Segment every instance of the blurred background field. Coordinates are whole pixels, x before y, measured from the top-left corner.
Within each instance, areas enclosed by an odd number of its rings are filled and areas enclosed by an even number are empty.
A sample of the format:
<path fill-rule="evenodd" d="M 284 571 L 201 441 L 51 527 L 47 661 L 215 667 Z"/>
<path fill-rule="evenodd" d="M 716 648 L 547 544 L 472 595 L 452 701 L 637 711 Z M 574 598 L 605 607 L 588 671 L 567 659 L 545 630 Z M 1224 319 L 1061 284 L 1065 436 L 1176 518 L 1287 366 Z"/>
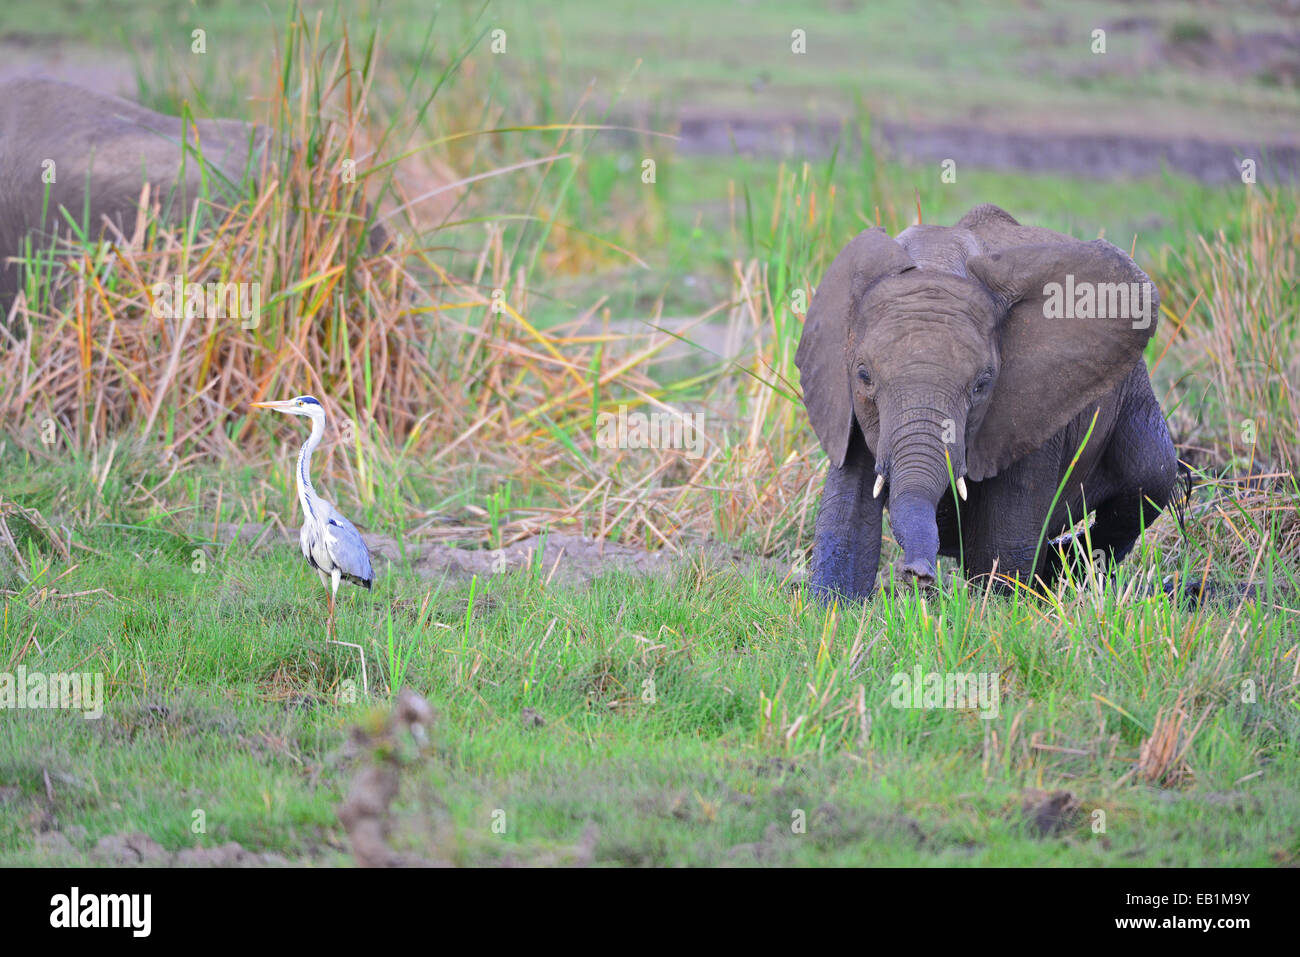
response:
<path fill-rule="evenodd" d="M 107 440 L 107 424 L 143 420 L 168 454 L 180 435 L 228 463 L 264 446 L 265 433 L 243 422 L 241 402 L 283 392 L 325 391 L 361 438 L 326 459 L 331 480 L 349 482 L 376 522 L 402 527 L 448 512 L 466 520 L 509 480 L 514 507 L 562 510 L 600 485 L 643 487 L 629 515 L 619 497 L 600 531 L 657 548 L 681 529 L 733 539 L 755 531 L 754 516 L 656 488 L 696 463 L 595 452 L 593 421 L 599 410 L 664 403 L 708 412 L 710 486 L 729 488 L 798 459 L 787 497 L 804 493 L 813 445 L 800 417 L 792 356 L 799 329 L 790 294 L 813 288 L 823 265 L 855 230 L 879 222 L 896 231 L 916 220 L 951 222 L 977 202 L 996 202 L 1023 220 L 1131 247 L 1160 283 L 1170 312 L 1157 347 L 1167 391 L 1205 354 L 1182 343 L 1210 326 L 1231 343 L 1209 402 L 1171 403 L 1186 420 L 1177 437 L 1223 461 L 1260 451 L 1269 469 L 1290 464 L 1296 423 L 1290 390 L 1276 388 L 1293 362 L 1293 173 L 1290 150 L 1300 147 L 1294 13 L 1283 6 L 1050 4 L 822 4 L 799 11 L 757 3 L 657 6 L 653 15 L 616 5 L 447 4 L 430 12 L 403 3 L 272 11 L 250 4 L 119 6 L 108 19 L 17 3 L 6 14 L 7 74 L 32 68 L 88 78 L 158 109 L 272 121 L 313 143 L 329 140 L 325 160 L 358 153 L 386 224 L 409 241 L 404 287 L 336 311 L 334 278 L 277 302 L 256 335 L 222 327 L 163 383 L 156 362 L 141 366 L 137 380 L 92 355 L 113 326 L 92 312 L 74 349 L 60 322 L 38 324 L 37 355 L 71 349 L 86 374 L 76 388 L 33 387 L 29 370 L 0 395 L 8 423 L 32 430 L 49 415 L 83 452 Z M 1254 232 L 1272 315 L 1224 301 L 1259 278 L 1213 252 Z M 1095 140 L 1060 169 L 1036 170 L 1032 146 L 1080 133 Z M 1203 183 L 1159 160 L 1190 150 L 1216 170 Z M 1025 136 L 1029 155 L 966 157 L 970 144 L 1003 142 Z M 764 550 L 790 527 L 790 509 L 765 503 Z M 1222 151 L 1256 158 L 1263 187 L 1245 187 Z M 146 324 L 136 328 L 139 364 L 169 338 Z M 937 137 L 921 160 L 908 151 L 909 129 Z M 1142 154 L 1156 175 L 1134 180 L 1121 157 Z M 1238 448 L 1241 421 L 1255 422 L 1261 449 Z M 285 287 L 311 275 L 318 262 L 276 279 Z M 805 30 L 809 53 L 791 53 L 793 31 Z M 488 311 L 496 289 L 516 314 Z M 1256 361 L 1281 376 L 1269 387 L 1254 370 Z M 204 30 L 205 53 L 191 53 L 192 30 Z M 1106 31 L 1106 53 L 1092 53 L 1096 29 Z M 948 147 L 957 181 L 940 178 Z M 362 118 L 341 138 L 339 117 Z M 126 289 L 122 322 L 134 322 Z"/>
<path fill-rule="evenodd" d="M 115 757 L 112 742 L 51 720 L 10 723 L 0 744 L 0 786 L 18 788 L 2 847 L 21 856 L 57 810 L 95 835 L 138 826 L 148 810 L 168 820 L 166 846 L 183 846 L 185 801 L 159 790 L 111 808 L 90 778 L 66 767 L 69 804 L 47 794 L 38 772 L 87 733 L 106 779 L 149 768 L 183 730 L 269 742 L 249 761 L 238 747 L 175 758 L 204 780 L 227 777 L 238 812 L 226 834 L 246 845 L 326 855 L 339 841 L 329 808 L 350 764 L 333 751 L 356 706 L 339 706 L 340 686 L 362 676 L 356 654 L 319 644 L 314 583 L 290 551 L 226 545 L 231 523 L 297 527 L 289 463 L 299 436 L 282 422 L 249 418 L 247 402 L 313 392 L 327 404 L 332 430 L 314 463 L 317 486 L 365 530 L 393 537 L 386 591 L 344 606 L 345 637 L 368 663 L 366 691 L 383 700 L 411 683 L 451 716 L 439 760 L 460 826 L 499 790 L 535 795 L 542 843 L 575 840 L 585 818 L 547 773 L 530 771 L 537 736 L 520 730 L 520 708 L 540 709 L 559 765 L 578 774 L 607 835 L 597 859 L 716 862 L 767 825 L 718 811 L 708 789 L 680 799 L 719 753 L 736 762 L 708 787 L 741 788 L 734 774 L 779 754 L 760 796 L 808 775 L 893 810 L 841 839 L 878 845 L 885 861 L 914 859 L 916 815 L 939 860 L 1098 862 L 1107 858 L 1078 830 L 1061 850 L 1019 833 L 1020 790 L 1059 783 L 1143 823 L 1117 839 L 1136 862 L 1295 859 L 1297 832 L 1273 815 L 1298 769 L 1282 752 L 1296 732 L 1296 580 L 1300 565 L 1300 8 L 1291 3 L 788 3 L 108 4 L 10 2 L 0 22 L 1 78 L 40 70 L 170 112 L 234 117 L 270 124 L 309 149 L 298 153 L 283 179 L 308 191 L 310 217 L 286 187 L 223 212 L 217 235 L 127 251 L 123 260 L 89 249 L 61 251 L 71 267 L 31 284 L 20 312 L 0 336 L 0 581 L 9 665 L 92 660 L 123 706 L 115 731 L 142 746 Z M 1116 588 L 1098 596 L 1067 582 L 1040 603 L 993 610 L 960 589 L 834 612 L 802 606 L 785 587 L 799 576 L 826 464 L 799 403 L 797 293 L 809 293 L 841 245 L 871 224 L 951 223 L 981 201 L 1022 220 L 1130 248 L 1163 292 L 1161 326 L 1146 357 L 1181 454 L 1199 485 L 1183 531 L 1171 513 L 1150 531 Z M 484 551 L 575 532 L 648 551 L 692 555 L 707 540 L 767 562 L 751 580 L 698 563 L 663 581 L 626 582 L 591 593 L 547 586 L 545 573 L 428 583 L 402 555 L 424 543 Z M 882 708 L 890 669 L 922 662 L 1004 673 L 1016 703 L 996 729 Z M 269 305 L 257 327 L 152 319 L 145 290 L 153 279 L 182 272 L 263 280 Z M 599 413 L 619 409 L 704 412 L 704 456 L 597 446 Z M 1165 574 L 1264 585 L 1264 600 L 1193 612 L 1148 594 Z M 358 241 L 333 171 L 357 158 L 362 191 L 394 247 L 369 251 Z M 592 761 L 628 762 L 644 775 L 655 825 L 617 824 L 625 796 Z M 1148 791 L 1235 795 L 1266 768 L 1266 789 L 1241 798 L 1242 828 L 1222 817 L 1220 800 L 1162 803 Z M 652 717 L 638 713 L 636 692 L 647 673 L 690 691 Z M 1134 779 L 1125 771 L 1180 715 L 1173 756 Z M 707 829 L 718 813 L 728 822 L 694 852 L 671 821 Z M 1267 689 L 1266 706 L 1233 704 L 1243 679 Z M 993 780 L 986 807 L 967 809 L 964 796 Z M 1239 160 L 1254 159 L 1258 182 L 1242 183 Z M 850 774 L 860 758 L 875 770 L 861 781 Z M 470 841 L 461 859 L 493 858 Z"/>

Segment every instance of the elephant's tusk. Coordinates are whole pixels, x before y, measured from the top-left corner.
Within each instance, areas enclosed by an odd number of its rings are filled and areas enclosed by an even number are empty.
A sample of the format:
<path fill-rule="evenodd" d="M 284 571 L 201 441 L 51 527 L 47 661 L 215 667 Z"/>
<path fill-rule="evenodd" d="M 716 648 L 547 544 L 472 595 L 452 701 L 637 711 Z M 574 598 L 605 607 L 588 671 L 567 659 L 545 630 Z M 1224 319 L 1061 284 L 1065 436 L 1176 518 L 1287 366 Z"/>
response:
<path fill-rule="evenodd" d="M 883 475 L 878 475 L 873 490 L 873 499 L 879 497 L 885 483 L 885 479 Z"/>
<path fill-rule="evenodd" d="M 956 486 L 959 496 L 963 501 L 967 501 L 967 489 L 964 476 L 961 476 L 956 479 Z"/>

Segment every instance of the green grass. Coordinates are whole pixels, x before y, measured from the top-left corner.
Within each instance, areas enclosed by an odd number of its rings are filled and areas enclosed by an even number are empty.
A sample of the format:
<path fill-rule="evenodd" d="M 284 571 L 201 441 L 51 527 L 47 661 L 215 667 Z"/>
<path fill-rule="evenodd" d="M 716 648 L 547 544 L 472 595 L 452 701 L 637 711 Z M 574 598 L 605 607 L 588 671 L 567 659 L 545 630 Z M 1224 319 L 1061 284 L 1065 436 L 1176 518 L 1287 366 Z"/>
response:
<path fill-rule="evenodd" d="M 717 426 L 721 454 L 688 506 L 635 455 L 598 457 L 589 441 L 595 411 L 638 396 L 619 379 L 511 434 L 510 456 L 472 445 L 430 467 L 434 454 L 490 409 L 525 418 L 566 382 L 529 361 L 507 368 L 476 353 L 435 357 L 456 373 L 385 394 L 372 390 L 370 355 L 343 353 L 334 326 L 326 391 L 359 422 L 386 402 L 454 413 L 444 436 L 364 432 L 365 446 L 327 445 L 316 462 L 322 487 L 362 526 L 400 536 L 433 516 L 478 546 L 497 544 L 527 508 L 563 509 L 594 485 L 664 492 L 651 515 L 685 544 L 705 534 L 797 566 L 806 550 L 821 459 L 794 391 L 792 291 L 814 285 L 842 242 L 877 217 L 893 232 L 910 224 L 919 200 L 926 223 L 950 223 L 978 202 L 997 202 L 1025 222 L 1136 247 L 1169 307 L 1161 335 L 1189 316 L 1154 378 L 1182 451 L 1225 487 L 1201 492 L 1184 540 L 1166 515 L 1105 591 L 1062 585 L 1057 595 L 999 598 L 968 584 L 832 610 L 804 604 L 775 571 L 734 571 L 699 560 L 659 579 L 610 574 L 588 587 L 545 585 L 536 571 L 469 583 L 421 581 L 406 563 L 384 568 L 374 594 L 345 586 L 335 645 L 325 641 L 323 590 L 292 547 L 223 546 L 211 541 L 213 520 L 298 523 L 285 456 L 267 452 L 267 437 L 291 435 L 281 421 L 245 433 L 241 395 L 210 412 L 177 388 L 147 436 L 133 420 L 107 435 L 89 408 L 92 390 L 34 394 L 0 439 L 0 614 L 0 669 L 102 672 L 109 700 L 102 720 L 51 710 L 8 713 L 0 723 L 0 864 L 80 863 L 100 837 L 142 830 L 171 850 L 233 842 L 295 862 L 343 864 L 353 860 L 335 810 L 371 754 L 351 742 L 353 727 L 373 728 L 403 684 L 426 696 L 438 713 L 427 744 L 397 747 L 403 784 L 393 818 L 396 849 L 464 864 L 568 861 L 592 825 L 596 864 L 1266 865 L 1300 860 L 1295 540 L 1300 499 L 1292 476 L 1255 499 L 1230 481 L 1253 464 L 1294 472 L 1295 241 L 1296 191 L 1199 186 L 1174 177 L 1132 184 L 960 169 L 957 182 L 870 153 L 804 164 L 738 157 L 680 157 L 659 140 L 627 147 L 571 132 L 565 146 L 584 161 L 484 182 L 454 217 L 473 221 L 435 234 L 430 257 L 462 276 L 483 248 L 480 219 L 503 225 L 504 277 L 528 272 L 526 317 L 539 329 L 572 319 L 603 297 L 613 318 L 695 314 L 733 300 L 736 269 L 756 264 L 754 339 L 763 351 L 744 368 L 635 381 L 643 393 L 688 404 L 723 394 L 735 419 Z M 707 8 L 672 0 L 634 22 L 616 5 L 574 5 L 526 19 L 519 4 L 445 6 L 429 68 L 413 71 L 428 30 L 386 28 L 380 83 L 417 76 L 416 95 L 482 30 L 506 22 L 516 59 L 497 61 L 479 45 L 442 93 L 461 111 L 414 121 L 413 143 L 450 132 L 565 120 L 586 75 L 619 105 L 764 109 L 747 53 L 798 26 L 836 41 L 803 60 L 773 56 L 764 83 L 819 115 L 897 115 L 952 120 L 983 101 L 1028 118 L 1085 107 L 1117 127 L 1154 117 L 1160 130 L 1261 129 L 1295 103 L 1295 91 L 1226 79 L 1203 104 L 1207 83 L 1174 64 L 1065 82 L 1056 70 L 1022 71 L 1034 51 L 1079 68 L 1072 30 L 1128 14 L 1124 5 L 1051 3 L 1032 30 L 971 7 L 909 20 L 901 4 L 829 5 L 792 24 L 785 5 Z M 205 113 L 248 114 L 249 78 L 221 60 L 284 26 L 281 10 L 176 5 L 177 24 L 207 28 L 212 59 L 191 62 L 183 47 L 137 66 L 142 100 L 175 111 L 197 83 Z M 998 675 L 1000 712 L 891 707 L 892 677 L 920 670 Z M 469 138 L 450 154 L 458 176 L 557 151 L 559 132 Z M 1150 586 L 1172 572 L 1197 577 L 1206 561 L 1215 582 L 1263 581 L 1258 601 L 1184 609 Z M 1055 789 L 1074 794 L 1079 812 L 1048 835 L 1029 825 L 1023 805 Z M 637 541 L 659 544 L 620 503 L 597 514 L 595 498 L 574 523 Z M 10 27 L 90 36 L 91 21 L 19 2 Z M 154 8 L 123 6 L 124 37 L 166 46 Z M 1170 37 L 1195 40 L 1204 26 L 1162 3 L 1153 15 Z M 1151 739 L 1185 750 L 1147 775 L 1136 770 Z M 576 370 L 593 382 L 609 360 L 561 341 Z M 461 315 L 507 344 L 530 346 L 478 307 Z M 1241 29 L 1273 29 L 1274 14 L 1256 8 L 1233 16 Z M 319 61 L 330 63 L 338 12 L 327 6 Z M 386 5 L 385 23 L 426 24 L 400 3 Z M 631 50 L 662 49 L 628 80 Z M 643 155 L 660 159 L 654 187 L 639 181 Z M 350 21 L 355 42 L 375 24 L 366 7 Z M 71 853 L 41 843 L 48 830 L 68 836 Z M 38 435 L 59 399 L 56 441 Z M 1258 424 L 1258 441 L 1238 438 L 1243 418 Z M 1111 50 L 1121 57 L 1137 48 L 1121 32 Z M 758 441 L 748 442 L 752 410 L 762 410 Z M 310 104 L 301 129 L 320 129 Z M 611 243 L 646 259 L 642 270 Z M 218 429 L 230 443 L 199 444 Z"/>
<path fill-rule="evenodd" d="M 1219 66 L 1211 84 L 1193 56 L 1204 43 L 1288 30 L 1287 13 L 1263 1 L 1189 10 L 1176 0 L 1145 4 L 1140 12 L 1113 0 L 1044 0 L 1034 5 L 903 0 L 802 4 L 796 9 L 781 0 L 754 0 L 741 4 L 662 0 L 654 5 L 585 1 L 537 7 L 519 0 L 446 4 L 435 9 L 415 0 L 306 4 L 309 15 L 335 26 L 341 8 L 353 26 L 381 24 L 393 65 L 406 71 L 419 62 L 425 33 L 435 21 L 438 35 L 460 37 L 498 28 L 506 32 L 506 51 L 496 55 L 485 41 L 470 56 L 474 71 L 494 74 L 514 98 L 534 101 L 547 119 L 563 118 L 590 81 L 602 96 L 622 88 L 624 101 L 667 114 L 680 102 L 727 113 L 784 110 L 831 117 L 863 101 L 876 112 L 931 122 L 961 122 L 982 111 L 1008 122 L 1074 124 L 1086 129 L 1267 137 L 1296 113 L 1298 89 L 1257 56 L 1254 64 Z M 197 78 L 203 96 L 213 103 L 237 101 L 227 74 L 253 41 L 262 41 L 277 28 L 286 4 L 242 2 L 197 6 L 185 1 L 113 4 L 112 29 L 71 1 L 52 17 L 49 4 L 16 0 L 6 10 L 6 29 L 23 36 L 49 36 L 135 47 L 140 78 L 155 87 L 171 85 L 176 67 Z M 208 54 L 190 55 L 190 34 L 196 27 L 207 31 Z M 798 28 L 807 32 L 807 54 L 793 54 L 791 33 Z M 1092 52 L 1092 32 L 1107 30 L 1106 54 Z"/>
<path fill-rule="evenodd" d="M 525 572 L 470 585 L 424 582 L 402 567 L 388 569 L 373 595 L 351 588 L 341 603 L 337 639 L 362 646 L 367 699 L 357 649 L 325 643 L 323 591 L 292 548 L 214 548 L 196 572 L 192 544 L 143 531 L 104 529 L 77 534 L 75 568 L 50 557 L 43 578 L 3 599 L 0 640 L 12 668 L 104 673 L 107 702 L 102 720 L 49 710 L 16 713 L 0 724 L 0 863 L 47 863 L 34 838 L 47 825 L 75 835 L 80 852 L 105 835 L 144 831 L 171 851 L 234 842 L 296 862 L 346 861 L 347 840 L 334 815 L 362 758 L 347 748 L 348 729 L 393 695 L 395 671 L 438 712 L 428 747 L 406 749 L 393 843 L 399 849 L 471 863 L 542 859 L 576 844 L 589 823 L 596 826 L 594 860 L 602 864 L 1268 865 L 1300 856 L 1294 821 L 1300 809 L 1300 762 L 1291 743 L 1300 731 L 1293 681 L 1295 636 L 1286 618 L 1228 604 L 1199 615 L 1156 596 L 1119 601 L 1126 579 L 1102 596 L 1081 591 L 1058 610 L 1034 599 L 989 599 L 965 586 L 923 599 L 910 595 L 832 611 L 802 604 L 780 580 L 697 563 L 660 579 L 610 575 L 587 587 L 545 587 Z M 992 721 L 974 711 L 891 707 L 892 676 L 921 671 L 998 673 L 1002 700 Z M 1128 775 L 1158 715 L 1182 694 L 1190 730 L 1186 777 L 1165 790 Z M 1080 813 L 1057 833 L 1039 835 L 1021 809 L 1027 789 L 1068 789 L 1080 799 Z M 41 592 L 54 578 L 61 593 L 106 589 L 78 599 Z M 507 814 L 504 835 L 490 826 L 497 810 Z M 197 810 L 205 812 L 206 832 L 190 831 Z M 1255 702 L 1242 703 L 1247 679 L 1259 690 Z M 542 727 L 525 724 L 525 707 L 542 715 Z M 1137 566 L 1169 570 L 1150 553 Z M 806 832 L 791 831 L 802 811 Z"/>
<path fill-rule="evenodd" d="M 608 294 L 610 312 L 617 317 L 647 315 L 661 299 L 665 315 L 697 315 L 730 293 L 732 263 L 738 258 L 771 256 L 774 236 L 769 228 L 780 176 L 800 175 L 802 166 L 767 158 L 674 156 L 667 144 L 659 158 L 657 184 L 650 186 L 639 183 L 641 150 L 597 152 L 584 162 L 564 209 L 566 221 L 581 222 L 598 234 L 615 236 L 628 229 L 626 240 L 652 267 L 637 270 L 611 252 L 605 256 L 601 272 L 548 276 L 536 312 L 544 325 L 567 320 L 598 293 Z M 1127 250 L 1136 242 L 1138 263 L 1149 266 L 1166 247 L 1182 248 L 1190 235 L 1225 229 L 1236 240 L 1236 221 L 1246 193 L 1242 186 L 1208 186 L 1171 174 L 1158 180 L 1110 181 L 974 169 L 961 171 L 955 184 L 942 183 L 938 163 L 930 168 L 889 161 L 870 155 L 809 163 L 811 180 L 823 188 L 832 182 L 836 189 L 833 239 L 848 240 L 856 231 L 875 225 L 878 205 L 882 224 L 894 234 L 914 222 L 917 199 L 925 222 L 950 226 L 974 206 L 987 201 L 1003 207 L 1024 223 L 1055 229 L 1085 239 L 1104 237 Z M 634 227 L 628 225 L 627 210 L 641 204 L 649 209 Z"/>

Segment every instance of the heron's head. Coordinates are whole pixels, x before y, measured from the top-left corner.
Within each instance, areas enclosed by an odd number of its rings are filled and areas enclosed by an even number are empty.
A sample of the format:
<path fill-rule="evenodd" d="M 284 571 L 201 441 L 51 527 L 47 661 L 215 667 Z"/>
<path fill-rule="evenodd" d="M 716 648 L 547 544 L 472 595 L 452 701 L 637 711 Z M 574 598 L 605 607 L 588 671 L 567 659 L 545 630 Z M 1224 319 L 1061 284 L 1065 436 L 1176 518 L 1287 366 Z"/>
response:
<path fill-rule="evenodd" d="M 263 408 L 316 419 L 324 420 L 324 410 L 320 402 L 312 396 L 303 395 L 292 399 L 276 401 L 251 403 L 251 408 Z"/>

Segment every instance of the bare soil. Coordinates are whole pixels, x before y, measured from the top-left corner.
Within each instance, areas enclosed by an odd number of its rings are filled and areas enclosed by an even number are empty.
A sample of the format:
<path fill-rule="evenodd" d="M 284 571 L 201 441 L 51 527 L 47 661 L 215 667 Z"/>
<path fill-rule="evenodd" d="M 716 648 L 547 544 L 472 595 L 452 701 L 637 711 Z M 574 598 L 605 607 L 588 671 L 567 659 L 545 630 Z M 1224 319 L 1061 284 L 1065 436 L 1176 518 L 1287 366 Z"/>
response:
<path fill-rule="evenodd" d="M 1258 183 L 1300 182 L 1300 146 L 1293 142 L 1222 142 L 1194 137 L 1148 137 L 1114 133 L 1091 134 L 1053 130 L 1000 130 L 977 124 L 928 126 L 883 121 L 873 124 L 873 147 L 883 154 L 914 162 L 938 163 L 951 158 L 961 167 L 1022 171 L 1100 179 L 1158 177 L 1165 168 L 1204 183 L 1241 182 L 1241 160 L 1255 159 Z M 792 116 L 683 112 L 680 121 L 678 150 L 684 154 L 711 155 L 738 152 L 743 155 L 791 158 L 828 157 L 838 141 L 852 152 L 861 148 L 860 132 L 834 121 Z"/>
<path fill-rule="evenodd" d="M 704 543 L 684 549 L 680 555 L 585 537 L 577 534 L 552 532 L 545 536 L 534 536 L 498 549 L 468 548 L 414 541 L 401 544 L 391 536 L 362 533 L 373 558 L 401 562 L 404 554 L 420 577 L 430 580 L 468 581 L 475 576 L 485 580 L 490 576 L 531 569 L 540 566 L 543 579 L 564 584 L 585 584 L 612 570 L 638 575 L 667 575 L 684 560 L 701 559 L 734 566 L 750 573 L 760 566 L 783 573 L 786 568 L 778 562 L 758 558 L 716 543 Z M 237 540 L 256 546 L 274 544 L 298 546 L 297 529 L 282 530 L 258 523 L 232 524 L 218 524 L 215 537 L 221 544 Z"/>

